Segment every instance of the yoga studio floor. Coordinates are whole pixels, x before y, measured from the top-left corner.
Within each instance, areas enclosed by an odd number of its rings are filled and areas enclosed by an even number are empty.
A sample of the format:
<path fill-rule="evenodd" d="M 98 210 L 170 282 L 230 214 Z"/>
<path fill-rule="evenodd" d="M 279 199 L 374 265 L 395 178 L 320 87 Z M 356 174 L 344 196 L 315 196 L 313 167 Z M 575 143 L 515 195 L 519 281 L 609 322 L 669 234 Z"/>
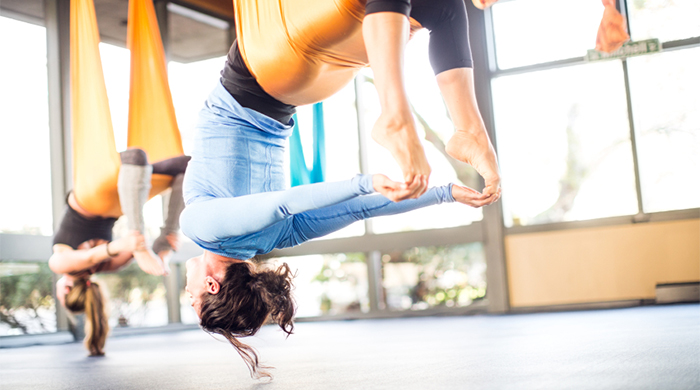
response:
<path fill-rule="evenodd" d="M 268 384 L 251 379 L 241 359 L 227 344 L 216 341 L 198 329 L 164 334 L 116 337 L 108 340 L 106 358 L 87 358 L 80 343 L 0 349 L 0 389 L 302 389 L 655 389 L 700 389 L 700 305 L 675 305 L 608 310 L 494 316 L 488 315 L 470 316 L 298 323 L 295 335 L 286 340 L 274 327 L 265 327 L 251 342 L 259 351 L 264 362 L 276 367 L 274 380 Z"/>

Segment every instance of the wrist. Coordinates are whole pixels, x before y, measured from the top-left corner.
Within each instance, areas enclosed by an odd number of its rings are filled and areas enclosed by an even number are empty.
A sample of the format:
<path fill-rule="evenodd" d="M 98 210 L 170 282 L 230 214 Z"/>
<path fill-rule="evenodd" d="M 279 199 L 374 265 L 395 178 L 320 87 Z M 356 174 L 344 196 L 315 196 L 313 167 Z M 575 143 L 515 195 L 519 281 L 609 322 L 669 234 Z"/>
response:
<path fill-rule="evenodd" d="M 113 245 L 110 251 L 110 244 L 112 244 L 114 242 L 112 241 L 105 243 L 106 252 L 109 257 L 114 257 L 119 254 L 119 250 L 116 250 Z"/>

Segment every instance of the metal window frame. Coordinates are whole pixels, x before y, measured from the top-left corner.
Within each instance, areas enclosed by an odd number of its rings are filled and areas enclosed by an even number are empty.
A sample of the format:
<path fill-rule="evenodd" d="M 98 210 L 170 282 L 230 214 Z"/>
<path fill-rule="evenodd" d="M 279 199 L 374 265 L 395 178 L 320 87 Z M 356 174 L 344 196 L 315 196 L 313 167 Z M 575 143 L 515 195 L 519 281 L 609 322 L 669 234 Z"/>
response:
<path fill-rule="evenodd" d="M 643 206 L 643 192 L 641 186 L 637 144 L 634 123 L 634 113 L 632 105 L 632 96 L 627 61 L 627 57 L 621 60 L 625 89 L 625 94 L 630 134 L 635 182 L 636 197 L 638 204 L 638 211 L 636 215 L 631 215 L 567 222 L 557 222 L 533 225 L 507 227 L 504 232 L 507 235 L 586 228 L 660 221 L 691 219 L 700 218 L 700 208 L 687 209 L 658 212 L 645 212 Z M 583 56 L 552 61 L 504 69 L 500 69 L 497 65 L 495 33 L 493 27 L 493 14 L 490 7 L 483 12 L 487 21 L 486 37 L 489 47 L 489 83 L 494 79 L 500 77 L 561 68 L 569 66 L 583 65 L 588 63 Z M 684 39 L 662 42 L 663 52 L 692 48 L 700 46 L 700 37 L 693 37 Z M 625 18 L 627 25 L 627 29 L 631 32 L 630 23 L 627 11 L 627 0 L 618 0 L 617 5 L 618 9 Z M 516 0 L 502 0 L 498 3 L 506 1 L 518 1 Z M 493 115 L 492 109 L 489 114 Z"/>

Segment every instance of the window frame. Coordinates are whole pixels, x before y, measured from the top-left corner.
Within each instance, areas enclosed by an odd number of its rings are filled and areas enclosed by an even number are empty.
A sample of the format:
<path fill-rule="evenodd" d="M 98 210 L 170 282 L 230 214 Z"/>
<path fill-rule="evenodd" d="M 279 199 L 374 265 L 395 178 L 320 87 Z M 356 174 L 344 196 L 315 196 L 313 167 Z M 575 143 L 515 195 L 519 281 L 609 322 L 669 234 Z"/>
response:
<path fill-rule="evenodd" d="M 700 217 L 700 208 L 685 209 L 659 212 L 645 212 L 643 206 L 643 194 L 641 186 L 635 125 L 627 57 L 608 61 L 615 61 L 619 60 L 623 71 L 625 93 L 634 171 L 635 185 L 638 206 L 637 215 L 612 217 L 578 221 L 564 222 L 555 222 L 533 225 L 505 227 L 505 235 L 564 230 L 646 222 L 653 222 L 688 219 Z M 505 69 L 499 69 L 497 61 L 495 32 L 493 26 L 493 11 L 489 8 L 484 11 L 486 26 L 486 40 L 488 48 L 488 77 L 489 89 L 492 80 L 500 77 L 561 68 L 570 66 L 583 65 L 588 63 L 584 56 L 564 59 Z M 700 36 L 676 40 L 661 42 L 661 52 L 694 48 L 700 46 Z M 627 0 L 617 0 L 617 9 L 625 18 L 627 30 L 631 31 L 627 8 Z M 493 121 L 493 110 L 489 110 L 488 114 Z M 500 0 L 500 2 L 518 1 L 520 0 Z"/>

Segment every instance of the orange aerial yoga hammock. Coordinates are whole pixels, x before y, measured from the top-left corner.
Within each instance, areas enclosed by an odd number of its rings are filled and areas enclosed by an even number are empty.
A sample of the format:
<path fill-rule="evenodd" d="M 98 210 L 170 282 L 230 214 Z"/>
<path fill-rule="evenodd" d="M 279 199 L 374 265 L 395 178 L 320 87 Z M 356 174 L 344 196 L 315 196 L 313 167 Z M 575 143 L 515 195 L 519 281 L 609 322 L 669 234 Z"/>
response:
<path fill-rule="evenodd" d="M 366 0 L 307 0 L 303 1 L 293 0 L 233 0 L 233 4 L 238 46 L 244 62 L 263 90 L 281 102 L 297 106 L 320 102 L 335 94 L 352 80 L 360 69 L 369 65 L 362 32 L 362 22 L 364 17 Z M 422 28 L 419 22 L 410 17 L 411 34 Z M 280 76 L 292 74 L 296 77 Z"/>
<path fill-rule="evenodd" d="M 78 204 L 89 213 L 105 217 L 117 217 L 122 214 L 117 189 L 117 181 L 121 162 L 116 147 L 98 45 L 100 41 L 93 0 L 71 0 L 70 15 L 70 42 L 71 108 L 73 151 L 73 191 Z M 148 0 L 130 0 L 127 45 L 131 50 L 131 75 L 127 147 L 141 147 L 147 154 L 151 163 L 182 155 L 183 151 L 167 79 L 164 52 L 152 2 Z M 153 174 L 149 199 L 169 187 L 172 176 Z"/>

